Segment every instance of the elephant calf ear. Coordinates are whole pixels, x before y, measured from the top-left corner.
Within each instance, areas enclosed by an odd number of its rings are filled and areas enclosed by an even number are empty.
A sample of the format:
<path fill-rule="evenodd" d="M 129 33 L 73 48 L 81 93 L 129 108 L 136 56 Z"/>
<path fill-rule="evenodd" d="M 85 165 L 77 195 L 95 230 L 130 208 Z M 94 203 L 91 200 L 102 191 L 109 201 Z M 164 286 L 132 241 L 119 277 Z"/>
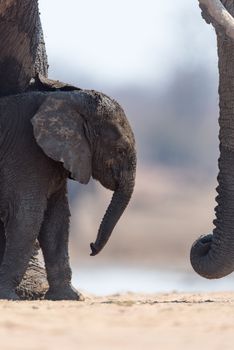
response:
<path fill-rule="evenodd" d="M 68 95 L 64 95 L 64 93 L 60 93 L 58 96 L 48 96 L 32 119 L 34 135 L 38 144 L 42 149 L 46 155 L 56 161 L 62 162 L 64 166 L 71 174 L 72 178 L 84 184 L 88 183 L 91 175 L 91 152 L 90 147 L 84 132 L 84 120 L 75 109 Z"/>

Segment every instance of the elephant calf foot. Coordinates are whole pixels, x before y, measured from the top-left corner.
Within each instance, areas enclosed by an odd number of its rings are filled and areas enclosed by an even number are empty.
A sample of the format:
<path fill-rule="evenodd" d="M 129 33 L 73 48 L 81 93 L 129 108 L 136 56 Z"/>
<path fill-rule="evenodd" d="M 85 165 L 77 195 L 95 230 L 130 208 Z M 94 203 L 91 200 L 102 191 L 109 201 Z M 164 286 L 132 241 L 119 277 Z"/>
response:
<path fill-rule="evenodd" d="M 70 286 L 60 287 L 56 289 L 49 288 L 49 289 L 45 295 L 45 299 L 48 300 L 54 300 L 52 301 L 61 300 L 70 300 L 83 301 L 85 300 L 82 294 L 77 291 L 76 289 L 69 285 Z"/>
<path fill-rule="evenodd" d="M 13 290 L 8 288 L 0 287 L 0 300 L 9 300 L 16 301 L 20 300 L 20 299 L 16 293 L 14 289 Z"/>

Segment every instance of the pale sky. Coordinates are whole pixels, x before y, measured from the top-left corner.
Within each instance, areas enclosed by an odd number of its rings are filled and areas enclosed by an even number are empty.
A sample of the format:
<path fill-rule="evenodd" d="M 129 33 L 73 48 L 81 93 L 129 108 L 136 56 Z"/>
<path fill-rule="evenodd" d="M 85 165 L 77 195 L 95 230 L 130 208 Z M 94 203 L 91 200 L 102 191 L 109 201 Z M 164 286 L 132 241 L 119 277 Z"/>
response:
<path fill-rule="evenodd" d="M 176 69 L 180 69 L 187 65 L 192 68 L 204 61 L 208 66 L 213 65 L 216 59 L 215 45 L 215 38 L 211 26 L 206 25 L 201 18 L 197 0 L 85 0 L 39 0 L 42 20 L 50 66 L 50 76 L 59 79 L 64 79 L 68 73 L 70 80 L 76 82 L 81 75 L 90 80 L 112 85 L 147 85 L 164 82 Z"/>

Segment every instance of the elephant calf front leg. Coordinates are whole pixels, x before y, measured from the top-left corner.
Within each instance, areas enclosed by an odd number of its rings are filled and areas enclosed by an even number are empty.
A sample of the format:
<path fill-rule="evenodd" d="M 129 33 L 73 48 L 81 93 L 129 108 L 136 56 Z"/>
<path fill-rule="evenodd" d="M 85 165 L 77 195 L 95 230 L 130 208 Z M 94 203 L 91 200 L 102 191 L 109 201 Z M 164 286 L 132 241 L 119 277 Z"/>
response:
<path fill-rule="evenodd" d="M 60 191 L 53 195 L 49 200 L 47 209 L 42 227 L 39 236 L 39 240 L 43 253 L 46 267 L 49 289 L 45 296 L 45 299 L 54 300 L 84 300 L 82 295 L 71 286 L 71 271 L 68 254 L 68 243 L 69 221 L 70 213 L 67 198 L 66 185 Z"/>

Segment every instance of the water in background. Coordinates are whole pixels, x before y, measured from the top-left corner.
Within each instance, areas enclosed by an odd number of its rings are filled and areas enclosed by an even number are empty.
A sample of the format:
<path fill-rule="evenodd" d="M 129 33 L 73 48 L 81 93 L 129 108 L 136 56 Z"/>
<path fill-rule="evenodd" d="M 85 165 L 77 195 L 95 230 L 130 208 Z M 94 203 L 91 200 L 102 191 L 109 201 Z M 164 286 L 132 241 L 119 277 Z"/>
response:
<path fill-rule="evenodd" d="M 103 268 L 83 268 L 76 270 L 73 276 L 73 282 L 74 286 L 86 292 L 97 295 L 105 295 L 125 292 L 146 293 L 169 292 L 175 291 L 182 292 L 204 292 L 227 291 L 234 291 L 234 276 L 230 275 L 220 280 L 207 280 L 198 276 L 193 272 L 166 270 L 144 269 L 145 268 L 119 267 L 113 266 L 109 267 L 103 266 Z"/>

